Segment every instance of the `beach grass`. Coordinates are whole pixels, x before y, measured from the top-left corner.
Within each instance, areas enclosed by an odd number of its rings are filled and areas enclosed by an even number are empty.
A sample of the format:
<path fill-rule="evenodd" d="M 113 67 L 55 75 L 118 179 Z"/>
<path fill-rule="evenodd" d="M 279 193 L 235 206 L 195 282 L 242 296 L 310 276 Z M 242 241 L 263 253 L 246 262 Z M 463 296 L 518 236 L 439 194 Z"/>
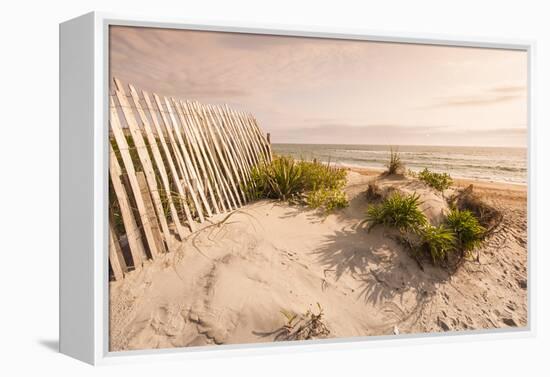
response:
<path fill-rule="evenodd" d="M 456 236 L 457 246 L 465 252 L 470 252 L 480 245 L 483 240 L 486 230 L 483 226 L 481 226 L 477 218 L 473 214 L 473 213 L 467 210 L 462 211 L 454 208 L 447 217 L 446 222 L 448 227 L 453 230 Z"/>
<path fill-rule="evenodd" d="M 261 164 L 254 168 L 251 173 L 251 183 L 247 185 L 246 189 L 250 197 L 254 199 L 268 198 L 279 199 L 284 201 L 293 199 L 304 190 L 303 168 L 290 157 L 283 156 L 275 158 L 271 163 Z"/>
<path fill-rule="evenodd" d="M 433 172 L 426 168 L 419 172 L 416 176 L 419 180 L 425 183 L 429 186 L 441 192 L 449 188 L 452 184 L 452 179 L 450 175 L 446 173 L 439 173 Z"/>
<path fill-rule="evenodd" d="M 369 223 L 369 230 L 378 225 L 386 226 L 398 229 L 401 232 L 411 231 L 415 233 L 419 231 L 426 225 L 427 221 L 426 217 L 419 207 L 421 203 L 419 195 L 415 194 L 408 195 L 404 195 L 398 192 L 395 192 L 383 200 L 380 204 L 374 205 L 368 208 L 366 221 Z"/>
<path fill-rule="evenodd" d="M 416 253 L 420 252 L 429 255 L 435 265 L 449 265 L 451 255 L 455 254 L 453 260 L 460 262 L 474 250 L 480 246 L 489 233 L 484 224 L 493 224 L 500 213 L 473 194 L 473 187 L 469 187 L 458 194 L 445 201 L 445 207 L 451 207 L 447 214 L 441 223 L 432 224 L 420 208 L 422 196 L 416 192 L 407 195 L 395 190 L 393 184 L 384 192 L 376 182 L 370 182 L 365 193 L 367 200 L 373 202 L 382 201 L 368 208 L 366 220 L 369 225 L 369 230 L 378 225 L 394 228 L 400 231 L 402 240 Z M 441 192 L 451 187 L 453 181 L 450 175 L 446 173 L 435 173 L 426 168 L 410 177 L 423 182 L 429 187 Z M 388 167 L 394 167 L 400 164 L 399 156 L 395 151 L 391 150 Z M 383 175 L 389 175 L 389 170 Z"/>
<path fill-rule="evenodd" d="M 474 192 L 473 185 L 470 185 L 449 199 L 450 206 L 454 209 L 459 209 L 462 211 L 470 211 L 478 220 L 481 225 L 486 229 L 485 233 L 489 233 L 497 227 L 503 221 L 503 212 L 485 202 L 479 195 Z"/>
<path fill-rule="evenodd" d="M 344 208 L 348 206 L 348 201 L 346 195 L 342 190 L 338 189 L 330 189 L 323 188 L 314 190 L 307 193 L 305 201 L 308 206 L 315 209 L 320 208 L 324 208 L 325 212 L 330 212 L 336 209 Z"/>
<path fill-rule="evenodd" d="M 401 159 L 400 155 L 397 149 L 391 148 L 390 151 L 390 156 L 389 161 L 387 165 L 387 171 L 384 173 L 387 175 L 391 175 L 400 174 L 404 172 L 405 166 Z"/>
<path fill-rule="evenodd" d="M 275 199 L 301 203 L 316 209 L 320 208 L 327 212 L 340 208 L 346 207 L 348 203 L 344 190 L 346 182 L 346 170 L 316 161 L 300 161 L 288 156 L 277 156 L 269 163 L 258 165 L 252 170 L 250 182 L 245 186 L 245 190 L 251 199 Z"/>
<path fill-rule="evenodd" d="M 422 228 L 421 234 L 422 245 L 429 253 L 435 265 L 448 259 L 449 254 L 456 250 L 456 235 L 452 230 L 443 225 L 435 226 L 429 224 Z"/>

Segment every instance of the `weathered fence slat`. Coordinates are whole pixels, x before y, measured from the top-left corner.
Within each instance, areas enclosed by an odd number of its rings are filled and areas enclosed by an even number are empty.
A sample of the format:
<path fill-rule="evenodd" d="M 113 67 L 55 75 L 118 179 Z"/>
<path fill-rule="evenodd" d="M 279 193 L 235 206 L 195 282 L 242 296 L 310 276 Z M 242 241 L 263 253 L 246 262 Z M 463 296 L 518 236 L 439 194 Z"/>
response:
<path fill-rule="evenodd" d="M 217 107 L 217 110 L 222 117 L 226 120 L 227 130 L 228 135 L 234 135 L 230 139 L 234 142 L 235 148 L 238 155 L 238 160 L 240 163 L 244 173 L 244 179 L 247 183 L 250 179 L 250 171 L 252 167 L 249 163 L 243 147 L 243 142 L 242 137 L 235 127 L 233 119 L 227 115 L 223 108 Z"/>
<path fill-rule="evenodd" d="M 186 188 L 182 196 L 184 198 L 183 203 L 186 203 L 187 195 L 184 194 L 188 192 L 191 197 L 200 222 L 204 222 L 204 217 L 201 206 L 198 201 L 195 191 L 191 188 L 191 184 L 184 160 L 179 149 L 173 133 L 173 126 L 170 122 L 169 118 L 165 115 L 167 111 L 164 111 L 163 103 L 157 94 L 153 94 L 156 103 L 162 118 L 169 140 L 180 174 L 181 179 L 178 181 L 178 185 L 182 188 Z M 189 207 L 184 205 L 184 209 L 188 217 L 192 218 Z"/>
<path fill-rule="evenodd" d="M 142 219 L 146 218 L 146 211 L 135 172 L 134 164 L 131 157 L 128 144 L 122 129 L 114 103 L 112 96 L 111 99 L 110 124 L 123 161 L 129 182 L 130 183 L 138 211 Z M 154 236 L 150 224 L 146 221 L 142 221 L 142 225 L 152 258 L 154 258 L 160 253 L 156 246 Z"/>
<path fill-rule="evenodd" d="M 215 149 L 212 141 L 207 130 L 209 126 L 207 118 L 202 109 L 187 102 L 187 108 L 189 108 L 194 117 L 197 121 L 197 130 L 201 134 L 204 141 L 204 145 L 212 162 L 213 167 L 217 178 L 220 184 L 228 209 L 232 209 L 237 208 L 236 202 L 228 182 L 223 173 L 223 168 L 221 165 L 220 161 L 217 157 Z"/>
<path fill-rule="evenodd" d="M 166 105 L 174 126 L 174 130 L 176 135 L 176 139 L 179 143 L 183 158 L 188 170 L 190 181 L 193 187 L 194 191 L 198 192 L 200 198 L 203 206 L 206 211 L 208 216 L 212 216 L 212 211 L 205 194 L 202 179 L 198 173 L 198 166 L 194 164 L 191 158 L 191 154 L 189 152 L 181 132 L 182 128 L 178 122 L 175 114 L 169 99 L 165 97 Z"/>
<path fill-rule="evenodd" d="M 264 157 L 266 161 L 271 160 L 271 147 L 269 142 L 267 142 L 267 138 L 263 135 L 257 124 L 256 119 L 250 114 L 248 115 L 247 116 L 248 123 L 250 126 L 250 128 L 256 135 L 262 148 L 264 155 Z"/>
<path fill-rule="evenodd" d="M 154 205 L 151 196 L 151 192 L 149 189 L 147 180 L 145 174 L 142 172 L 136 172 L 137 181 L 140 188 L 142 198 L 145 205 L 146 213 L 146 221 L 150 224 L 152 232 L 154 237 L 157 250 L 164 250 L 163 238 L 161 230 L 158 226 L 157 219 L 155 212 Z"/>
<path fill-rule="evenodd" d="M 110 175 L 113 188 L 119 204 L 121 215 L 126 233 L 127 240 L 129 245 L 134 268 L 138 268 L 142 263 L 142 256 L 145 255 L 140 232 L 133 214 L 131 204 L 121 179 L 122 172 L 114 151 L 112 145 L 110 145 Z"/>
<path fill-rule="evenodd" d="M 237 136 L 236 138 L 241 145 L 241 148 L 243 156 L 243 160 L 245 164 L 250 171 L 255 164 L 253 159 L 251 155 L 250 144 L 248 143 L 246 138 L 235 118 L 228 112 L 226 108 L 221 108 L 220 110 L 224 115 L 228 119 L 230 119 L 230 123 L 232 126 L 232 130 L 233 134 Z"/>
<path fill-rule="evenodd" d="M 146 114 L 139 101 L 139 94 L 131 84 L 130 87 L 130 91 L 135 106 L 141 119 L 153 156 L 154 161 L 160 177 L 160 183 L 166 199 L 170 213 L 180 239 L 183 239 L 184 235 L 183 231 L 172 197 L 169 181 L 160 150 L 157 143 L 157 139 L 152 129 Z M 169 249 L 171 249 L 172 241 L 170 237 L 165 237 Z M 161 202 L 159 210 L 164 211 L 162 204 Z M 156 195 L 160 202 L 160 193 L 157 193 Z M 165 217 L 163 221 L 167 221 Z"/>
<path fill-rule="evenodd" d="M 115 92 L 122 107 L 122 111 L 127 124 L 132 136 L 137 153 L 143 169 L 148 186 L 149 186 L 153 204 L 156 211 L 156 217 L 149 216 L 151 227 L 155 227 L 158 219 L 167 244 L 171 243 L 169 229 L 165 216 L 157 185 L 156 176 L 152 162 L 140 128 L 128 101 L 123 87 L 118 81 L 114 81 L 119 89 Z M 162 242 L 157 248 L 158 251 L 166 251 Z M 138 101 L 136 106 L 140 106 Z M 147 120 L 142 118 L 142 121 Z"/>
<path fill-rule="evenodd" d="M 156 110 L 161 111 L 159 108 L 155 109 L 147 92 L 143 91 L 142 92 L 145 102 L 149 110 L 152 121 L 164 152 L 174 186 L 176 187 L 178 198 L 173 195 L 172 191 L 170 189 L 170 194 L 175 197 L 173 198 L 171 211 L 175 212 L 174 218 L 177 219 L 176 226 L 178 226 L 179 220 L 178 214 L 174 202 L 177 198 L 182 205 L 190 231 L 195 231 L 195 224 L 185 198 L 186 197 L 185 190 L 181 185 L 176 166 L 173 158 L 165 138 L 165 132 L 162 128 L 156 113 Z M 180 235 L 183 237 L 183 231 L 180 231 Z M 167 187 L 170 187 L 169 182 L 168 183 Z"/>
<path fill-rule="evenodd" d="M 185 135 L 191 147 L 189 153 L 194 156 L 195 166 L 195 170 L 198 171 L 206 172 L 205 162 L 203 160 L 203 155 L 199 149 L 198 143 L 190 129 L 188 122 L 177 100 L 171 97 L 172 104 L 180 120 L 183 135 Z M 214 208 L 214 213 L 220 213 L 216 198 L 209 177 L 205 174 L 201 183 L 209 195 Z M 196 175 L 200 177 L 200 173 Z"/>
<path fill-rule="evenodd" d="M 246 179 L 240 159 L 236 152 L 236 151 L 230 137 L 227 135 L 226 128 L 228 127 L 227 120 L 223 119 L 220 114 L 217 107 L 212 107 L 212 111 L 219 120 L 220 127 L 219 128 L 220 134 L 220 138 L 227 147 L 227 151 L 235 171 L 235 175 L 240 178 L 241 183 L 245 183 Z M 246 202 L 246 195 L 242 189 L 242 185 L 238 185 L 244 202 Z"/>
<path fill-rule="evenodd" d="M 115 237 L 113 226 L 113 224 L 109 224 L 109 260 L 113 273 L 115 280 L 120 280 L 124 277 L 124 273 L 127 269 L 125 262 L 123 258 L 121 249 L 119 244 Z"/>
<path fill-rule="evenodd" d="M 179 149 L 182 159 L 184 174 L 184 180 L 186 180 L 187 185 L 196 207 L 201 222 L 204 222 L 204 217 L 202 209 L 203 207 L 207 209 L 207 214 L 211 216 L 211 211 L 205 196 L 194 166 L 192 163 L 186 147 L 179 129 L 179 126 L 177 122 L 173 111 L 167 98 L 164 98 L 164 102 L 166 106 L 169 117 L 172 123 L 172 130 L 176 136 L 175 143 L 175 149 Z M 201 203 L 196 195 L 197 191 L 198 192 L 202 205 Z"/>
<path fill-rule="evenodd" d="M 253 148 L 255 157 L 256 157 L 256 163 L 260 163 L 264 160 L 258 141 L 254 136 L 247 122 L 242 113 L 238 112 L 236 114 L 237 118 L 241 123 L 244 131 Z"/>
<path fill-rule="evenodd" d="M 233 204 L 235 208 L 240 207 L 242 204 L 238 195 L 237 188 L 235 183 L 233 179 L 232 173 L 226 161 L 226 157 L 223 152 L 217 139 L 216 135 L 214 131 L 215 126 L 213 120 L 205 107 L 201 105 L 199 107 L 206 120 L 204 124 L 207 134 L 212 142 L 217 155 L 224 172 L 225 172 L 225 175 L 222 175 L 225 180 L 229 182 L 230 186 L 230 194 Z"/>
<path fill-rule="evenodd" d="M 111 216 L 109 227 L 109 266 L 114 280 L 120 280 L 133 268 L 139 268 L 147 258 L 154 258 L 161 253 L 175 250 L 181 245 L 178 240 L 183 241 L 198 228 L 196 221 L 203 223 L 209 217 L 237 209 L 249 201 L 248 192 L 245 188 L 252 182 L 251 172 L 258 164 L 271 161 L 272 156 L 270 144 L 252 115 L 223 106 L 202 104 L 197 102 L 186 102 L 173 97 L 166 97 L 139 91 L 131 84 L 125 88 L 119 80 L 113 79 L 114 86 L 109 98 L 110 108 L 110 180 L 115 197 L 112 201 L 122 220 L 121 228 L 115 227 L 115 219 Z"/>
<path fill-rule="evenodd" d="M 249 157 L 251 161 L 251 165 L 257 165 L 260 161 L 258 157 L 256 149 L 254 144 L 251 140 L 249 134 L 245 131 L 244 126 L 241 120 L 234 112 L 234 111 L 226 107 L 226 110 L 235 121 L 235 123 L 239 130 L 242 136 L 243 140 L 246 140 L 246 144 L 248 148 L 249 153 Z"/>
<path fill-rule="evenodd" d="M 220 181 L 219 172 L 217 172 L 217 164 L 213 158 L 207 142 L 204 142 L 204 135 L 199 132 L 202 127 L 195 111 L 187 106 L 188 105 L 181 100 L 180 105 L 184 114 L 188 114 L 188 123 L 190 132 L 194 135 L 201 153 L 203 155 L 205 164 L 213 184 L 215 192 L 218 198 L 219 204 L 223 212 L 227 211 L 224 201 L 224 199 L 228 200 L 227 194 L 224 191 L 224 196 L 222 196 L 223 186 L 221 191 L 220 188 Z"/>
<path fill-rule="evenodd" d="M 234 178 L 239 182 L 239 171 L 232 152 L 232 147 L 227 142 L 224 129 L 225 126 L 221 119 L 217 115 L 212 106 L 207 106 L 208 111 L 209 109 L 216 122 L 216 126 L 217 136 L 219 139 L 224 152 L 230 164 Z M 236 194 L 238 198 L 242 197 L 242 202 L 245 203 L 246 199 L 241 185 L 237 183 L 237 190 Z"/>

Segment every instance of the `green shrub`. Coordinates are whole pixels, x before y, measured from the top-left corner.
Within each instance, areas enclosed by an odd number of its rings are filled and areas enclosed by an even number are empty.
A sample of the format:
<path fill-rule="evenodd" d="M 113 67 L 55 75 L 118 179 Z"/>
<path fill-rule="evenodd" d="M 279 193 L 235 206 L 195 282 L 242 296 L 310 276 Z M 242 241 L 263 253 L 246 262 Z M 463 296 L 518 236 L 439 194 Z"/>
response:
<path fill-rule="evenodd" d="M 278 157 L 268 164 L 261 164 L 254 168 L 251 173 L 251 181 L 246 190 L 250 197 L 257 199 L 262 198 L 270 198 L 283 200 L 287 200 L 291 199 L 301 192 L 303 188 L 302 171 L 301 166 L 294 161 L 291 157 Z"/>
<path fill-rule="evenodd" d="M 468 210 L 461 211 L 457 209 L 453 209 L 449 214 L 446 221 L 448 227 L 455 232 L 458 245 L 464 251 L 469 252 L 475 249 L 482 242 L 486 229 L 480 225 L 478 219 Z"/>
<path fill-rule="evenodd" d="M 424 182 L 431 187 L 441 192 L 450 187 L 453 181 L 449 174 L 445 173 L 441 173 L 431 172 L 426 168 L 417 174 L 418 179 Z"/>
<path fill-rule="evenodd" d="M 251 173 L 251 181 L 245 186 L 245 190 L 251 199 L 258 199 L 267 198 L 302 202 L 313 208 L 322 208 L 327 212 L 347 206 L 347 199 L 343 189 L 346 183 L 346 170 L 315 161 L 295 161 L 292 157 L 278 156 L 269 164 L 262 164 L 254 168 Z"/>
<path fill-rule="evenodd" d="M 348 201 L 346 196 L 344 192 L 338 189 L 327 189 L 324 188 L 313 191 L 310 191 L 306 196 L 306 204 L 311 208 L 323 208 L 326 213 L 330 212 L 336 209 L 344 208 L 348 206 Z"/>
<path fill-rule="evenodd" d="M 473 185 L 469 185 L 468 187 L 462 190 L 457 194 L 448 200 L 451 207 L 464 211 L 470 211 L 478 220 L 479 224 L 485 228 L 485 235 L 492 232 L 503 220 L 503 215 L 502 211 L 486 203 L 481 196 L 474 192 L 474 188 Z"/>
<path fill-rule="evenodd" d="M 346 183 L 346 178 L 347 174 L 345 169 L 339 168 L 316 161 L 301 161 L 296 163 L 300 166 L 302 171 L 304 188 L 305 191 L 313 191 L 321 189 L 337 189 L 335 190 L 343 189 Z"/>
<path fill-rule="evenodd" d="M 386 173 L 387 175 L 400 174 L 403 172 L 405 167 L 403 163 L 397 150 L 391 149 L 390 152 L 390 159 L 387 165 L 387 169 Z"/>
<path fill-rule="evenodd" d="M 427 224 L 427 220 L 425 216 L 418 207 L 420 203 L 418 194 L 404 195 L 396 192 L 377 205 L 371 206 L 367 211 L 367 220 L 370 229 L 377 225 L 381 225 L 396 228 L 401 232 L 409 231 L 418 232 L 421 228 Z"/>
<path fill-rule="evenodd" d="M 422 230 L 420 234 L 422 239 L 422 245 L 427 249 L 431 256 L 434 264 L 439 264 L 447 259 L 448 255 L 455 250 L 455 235 L 452 230 L 442 225 L 438 226 L 427 225 Z"/>
<path fill-rule="evenodd" d="M 418 174 L 414 171 L 410 169 L 408 169 L 406 175 L 410 177 L 416 178 Z"/>

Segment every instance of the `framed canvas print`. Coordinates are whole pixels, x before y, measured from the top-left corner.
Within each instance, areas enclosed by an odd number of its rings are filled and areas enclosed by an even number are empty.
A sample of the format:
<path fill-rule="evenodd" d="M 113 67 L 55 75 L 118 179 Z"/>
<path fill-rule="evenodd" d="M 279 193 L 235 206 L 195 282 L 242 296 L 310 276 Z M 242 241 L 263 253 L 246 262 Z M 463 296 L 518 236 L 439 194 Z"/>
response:
<path fill-rule="evenodd" d="M 533 250 L 529 242 L 532 191 L 530 178 L 532 42 L 444 39 L 338 30 L 252 28 L 245 25 L 212 25 L 91 13 L 61 24 L 60 29 L 60 188 L 61 245 L 60 256 L 60 351 L 92 364 L 170 356 L 178 358 L 364 346 L 395 342 L 444 341 L 488 337 L 526 336 L 533 332 L 531 292 Z"/>

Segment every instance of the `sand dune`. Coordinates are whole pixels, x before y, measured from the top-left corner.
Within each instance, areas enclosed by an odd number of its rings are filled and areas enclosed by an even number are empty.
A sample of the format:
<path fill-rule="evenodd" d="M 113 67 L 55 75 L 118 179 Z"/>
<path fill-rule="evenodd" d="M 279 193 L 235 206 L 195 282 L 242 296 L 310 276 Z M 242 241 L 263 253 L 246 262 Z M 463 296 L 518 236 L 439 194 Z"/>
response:
<path fill-rule="evenodd" d="M 227 218 L 223 215 L 213 218 L 212 224 L 226 219 L 222 226 L 205 226 L 182 244 L 180 248 L 157 259 L 119 281 L 110 283 L 111 313 L 110 341 L 112 351 L 137 349 L 265 342 L 288 339 L 284 326 L 288 320 L 282 312 L 301 314 L 309 309 L 317 313 L 317 302 L 323 310 L 323 322 L 329 331 L 328 337 L 346 337 L 394 334 L 453 331 L 527 325 L 527 304 L 526 195 L 523 187 L 484 186 L 482 193 L 505 213 L 501 227 L 484 245 L 479 261 L 468 262 L 452 276 L 442 269 L 426 264 L 423 270 L 381 226 L 368 233 L 361 223 L 368 205 L 364 192 L 373 175 L 349 171 L 347 190 L 350 206 L 327 216 L 305 208 L 272 201 L 261 201 L 244 207 Z M 445 208 L 444 199 L 424 186 L 406 179 L 380 182 L 393 185 L 404 191 L 419 192 L 429 205 L 424 209 L 435 222 Z"/>

